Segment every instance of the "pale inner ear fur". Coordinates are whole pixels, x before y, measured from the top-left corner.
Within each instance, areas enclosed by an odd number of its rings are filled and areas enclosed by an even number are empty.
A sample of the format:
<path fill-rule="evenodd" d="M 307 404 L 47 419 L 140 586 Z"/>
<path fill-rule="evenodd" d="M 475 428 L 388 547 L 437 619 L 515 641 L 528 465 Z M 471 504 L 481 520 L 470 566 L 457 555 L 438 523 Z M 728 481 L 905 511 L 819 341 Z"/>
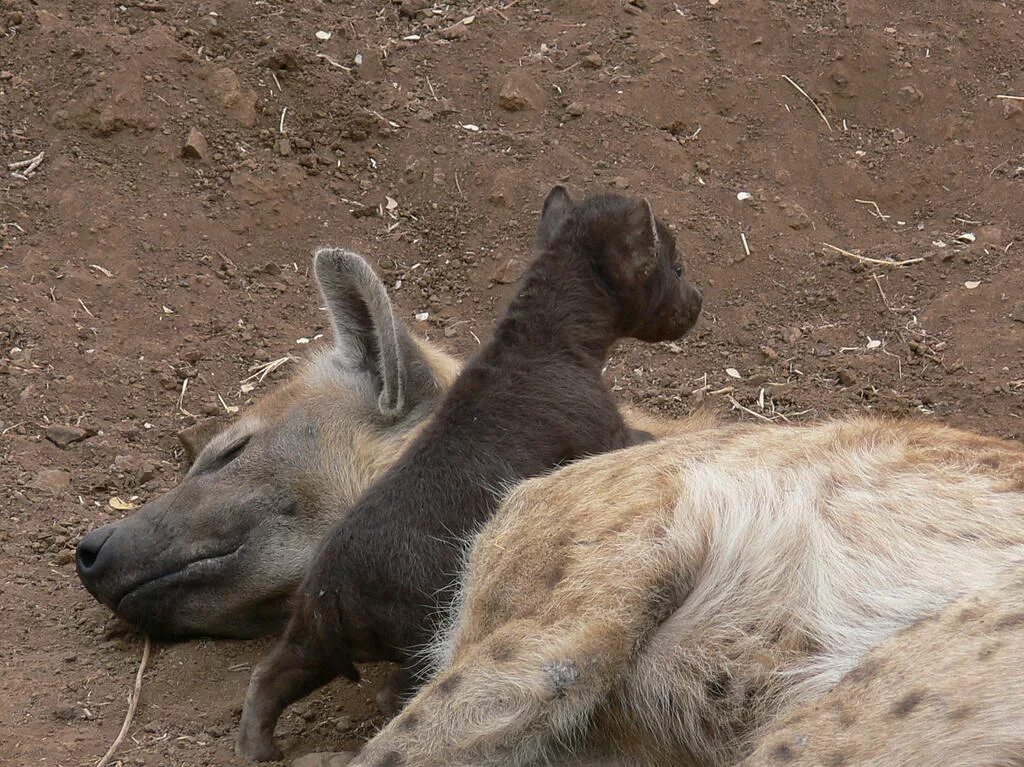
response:
<path fill-rule="evenodd" d="M 399 417 L 406 409 L 407 372 L 400 337 L 402 332 L 384 285 L 366 261 L 356 253 L 340 248 L 325 247 L 317 250 L 314 256 L 314 271 L 333 326 L 336 352 L 344 364 L 357 368 L 370 367 L 380 382 L 378 405 L 380 412 L 387 417 Z"/>

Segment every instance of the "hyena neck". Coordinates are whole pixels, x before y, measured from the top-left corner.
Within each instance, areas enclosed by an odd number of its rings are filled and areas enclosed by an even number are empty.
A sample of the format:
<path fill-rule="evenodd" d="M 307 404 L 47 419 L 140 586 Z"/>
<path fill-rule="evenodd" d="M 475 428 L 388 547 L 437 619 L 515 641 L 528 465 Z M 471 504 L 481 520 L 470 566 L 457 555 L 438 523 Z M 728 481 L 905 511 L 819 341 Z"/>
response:
<path fill-rule="evenodd" d="M 621 336 L 618 305 L 610 291 L 601 281 L 595 269 L 582 254 L 549 249 L 540 255 L 524 276 L 505 314 L 496 327 L 494 339 L 525 354 L 544 354 L 568 351 L 579 354 L 598 364 L 603 363 L 611 347 Z"/>

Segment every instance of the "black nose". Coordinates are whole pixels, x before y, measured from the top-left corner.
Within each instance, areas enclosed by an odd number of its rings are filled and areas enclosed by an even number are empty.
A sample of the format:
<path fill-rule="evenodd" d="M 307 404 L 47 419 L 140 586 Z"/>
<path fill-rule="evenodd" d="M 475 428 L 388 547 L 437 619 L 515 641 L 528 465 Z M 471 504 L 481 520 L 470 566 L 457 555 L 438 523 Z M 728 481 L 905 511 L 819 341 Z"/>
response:
<path fill-rule="evenodd" d="M 76 553 L 76 567 L 80 577 L 84 581 L 90 578 L 98 577 L 104 568 L 104 559 L 102 555 L 102 550 L 104 546 L 115 531 L 115 525 L 107 525 L 93 531 L 84 537 L 78 545 Z"/>

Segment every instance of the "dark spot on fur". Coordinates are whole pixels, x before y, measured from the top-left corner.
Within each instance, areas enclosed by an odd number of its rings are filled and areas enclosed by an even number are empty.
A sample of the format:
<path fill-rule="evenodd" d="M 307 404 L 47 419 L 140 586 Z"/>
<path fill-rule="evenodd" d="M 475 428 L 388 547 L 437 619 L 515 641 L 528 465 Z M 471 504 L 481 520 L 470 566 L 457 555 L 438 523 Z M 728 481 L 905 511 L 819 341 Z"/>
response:
<path fill-rule="evenodd" d="M 558 562 L 546 573 L 543 579 L 543 584 L 546 589 L 553 590 L 565 579 L 565 566 L 563 562 Z"/>
<path fill-rule="evenodd" d="M 924 696 L 921 691 L 912 691 L 903 697 L 894 704 L 891 710 L 894 716 L 900 718 L 905 717 L 911 713 L 922 701 Z"/>
<path fill-rule="evenodd" d="M 514 645 L 509 639 L 497 639 L 492 642 L 489 653 L 492 660 L 499 663 L 509 662 L 514 656 Z"/>
<path fill-rule="evenodd" d="M 994 626 L 995 630 L 1001 631 L 1006 630 L 1013 629 L 1024 626 L 1024 612 L 1017 612 L 1005 616 L 999 619 Z"/>
<path fill-rule="evenodd" d="M 856 723 L 857 719 L 853 708 L 841 702 L 836 705 L 837 720 L 842 729 L 848 729 Z"/>
<path fill-rule="evenodd" d="M 962 722 L 970 718 L 973 714 L 973 709 L 969 706 L 963 705 L 957 707 L 949 713 L 949 720 L 956 722 Z"/>
<path fill-rule="evenodd" d="M 825 762 L 826 767 L 845 767 L 850 763 L 846 755 L 841 752 L 837 752 L 828 757 Z"/>
<path fill-rule="evenodd" d="M 419 724 L 419 716 L 414 713 L 410 713 L 400 719 L 396 726 L 399 731 L 406 732 L 414 730 Z"/>
<path fill-rule="evenodd" d="M 437 685 L 438 694 L 442 697 L 448 697 L 457 690 L 461 681 L 461 675 L 458 671 L 441 680 Z"/>
<path fill-rule="evenodd" d="M 999 648 L 1002 645 L 998 642 L 995 642 L 988 644 L 981 649 L 978 654 L 978 660 L 985 661 L 991 658 Z"/>
<path fill-rule="evenodd" d="M 645 597 L 645 603 L 643 607 L 643 617 L 656 625 L 662 622 L 675 610 L 678 605 L 677 595 L 674 584 L 670 582 L 660 582 L 654 587 L 649 589 Z"/>
<path fill-rule="evenodd" d="M 773 759 L 777 762 L 785 763 L 789 763 L 795 758 L 795 754 L 791 748 L 787 743 L 781 743 L 773 747 L 770 754 Z"/>
<path fill-rule="evenodd" d="M 723 701 L 728 695 L 732 686 L 732 679 L 730 675 L 724 671 L 705 681 L 705 690 L 708 697 L 714 701 Z"/>
<path fill-rule="evenodd" d="M 404 757 L 396 751 L 390 751 L 383 756 L 376 764 L 376 767 L 401 767 L 405 762 Z"/>
<path fill-rule="evenodd" d="M 882 669 L 882 663 L 877 659 L 873 658 L 869 658 L 847 673 L 843 680 L 844 682 L 855 683 L 859 683 L 869 681 L 878 675 Z"/>
<path fill-rule="evenodd" d="M 958 622 L 962 624 L 976 620 L 984 616 L 985 612 L 980 608 L 976 606 L 964 608 L 959 614 L 958 618 Z"/>
<path fill-rule="evenodd" d="M 579 669 L 574 662 L 567 660 L 550 662 L 545 665 L 543 670 L 551 684 L 554 694 L 558 697 L 562 697 L 570 687 L 578 681 L 579 677 Z"/>

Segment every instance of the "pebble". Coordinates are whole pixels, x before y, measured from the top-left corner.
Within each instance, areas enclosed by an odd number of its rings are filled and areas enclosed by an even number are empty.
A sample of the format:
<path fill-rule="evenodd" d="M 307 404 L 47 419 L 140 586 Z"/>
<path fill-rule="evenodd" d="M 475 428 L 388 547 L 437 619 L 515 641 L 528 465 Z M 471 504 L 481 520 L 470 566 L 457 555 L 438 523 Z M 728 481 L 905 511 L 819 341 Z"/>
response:
<path fill-rule="evenodd" d="M 399 11 L 402 16 L 409 18 L 416 16 L 416 14 L 431 6 L 431 0 L 402 0 Z"/>
<path fill-rule="evenodd" d="M 566 109 L 567 114 L 572 117 L 581 117 L 585 112 L 585 106 L 579 102 L 571 102 Z"/>
<path fill-rule="evenodd" d="M 1011 318 L 1017 322 L 1024 323 L 1024 301 L 1018 301 L 1013 307 L 1011 311 Z"/>
<path fill-rule="evenodd" d="M 239 76 L 227 66 L 214 71 L 210 77 L 210 84 L 213 91 L 224 110 L 238 121 L 244 127 L 254 127 L 257 120 L 256 105 L 257 95 L 253 90 L 243 88 Z"/>
<path fill-rule="evenodd" d="M 530 77 L 518 72 L 513 72 L 506 76 L 499 93 L 498 103 L 500 107 L 508 111 L 521 111 L 531 109 L 537 109 L 543 104 L 544 98 L 543 90 Z"/>
<path fill-rule="evenodd" d="M 605 64 L 602 56 L 595 52 L 591 52 L 581 58 L 581 62 L 584 67 L 594 69 L 599 69 Z"/>
<path fill-rule="evenodd" d="M 47 469 L 41 469 L 29 484 L 30 487 L 55 495 L 66 492 L 70 489 L 71 475 L 68 471 L 52 468 Z"/>
<path fill-rule="evenodd" d="M 182 157 L 189 159 L 203 160 L 204 161 L 208 159 L 210 152 L 209 145 L 203 133 L 193 127 L 191 128 L 181 151 Z"/>
<path fill-rule="evenodd" d="M 57 424 L 53 424 L 45 428 L 44 435 L 47 440 L 60 447 L 65 448 L 74 443 L 84 440 L 93 434 L 91 432 L 81 428 Z"/>
<path fill-rule="evenodd" d="M 466 38 L 469 33 L 469 28 L 461 21 L 441 31 L 440 36 L 447 40 L 457 40 Z"/>

